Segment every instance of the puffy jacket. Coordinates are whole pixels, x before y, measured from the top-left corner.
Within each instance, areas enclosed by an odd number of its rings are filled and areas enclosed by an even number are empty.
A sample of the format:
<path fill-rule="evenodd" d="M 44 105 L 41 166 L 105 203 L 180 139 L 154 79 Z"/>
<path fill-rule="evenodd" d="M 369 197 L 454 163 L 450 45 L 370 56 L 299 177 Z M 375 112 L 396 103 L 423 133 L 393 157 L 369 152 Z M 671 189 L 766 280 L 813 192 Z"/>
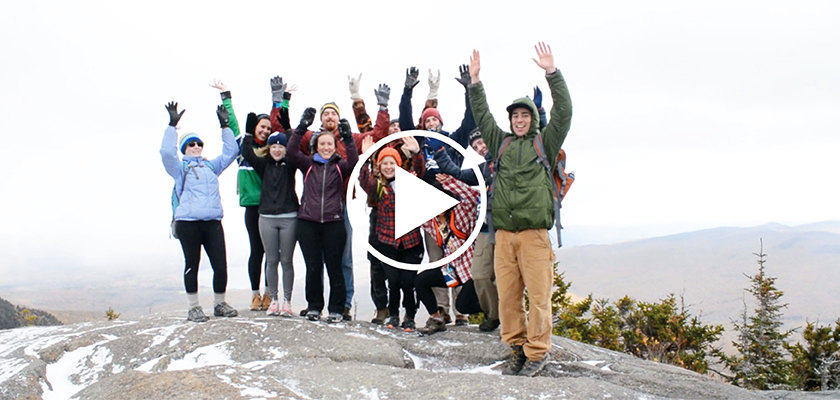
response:
<path fill-rule="evenodd" d="M 253 168 L 262 180 L 260 196 L 259 214 L 264 215 L 274 215 L 297 212 L 299 208 L 299 204 L 295 186 L 296 181 L 295 177 L 296 169 L 286 156 L 278 162 L 269 156 L 260 157 L 255 154 L 253 148 L 254 139 L 252 135 L 246 134 L 242 143 L 242 156 Z"/>
<path fill-rule="evenodd" d="M 311 157 L 305 155 L 299 150 L 303 133 L 295 130 L 288 143 L 286 157 L 301 170 L 304 176 L 303 193 L 297 218 L 321 223 L 337 221 L 344 221 L 344 179 L 349 176 L 358 158 L 358 154 L 355 142 L 352 138 L 343 144 L 347 153 L 347 160 L 343 159 L 337 152 L 332 155 L 326 164 L 316 161 Z"/>
<path fill-rule="evenodd" d="M 550 179 L 543 165 L 537 162 L 537 154 L 533 142 L 536 138 L 539 124 L 539 113 L 533 101 L 526 97 L 515 100 L 512 104 L 525 104 L 531 109 L 532 120 L 529 132 L 524 137 L 518 137 L 499 128 L 490 112 L 482 83 L 469 84 L 470 100 L 475 118 L 482 135 L 494 160 L 498 157 L 498 150 L 505 137 L 511 136 L 515 137 L 502 154 L 495 182 L 492 210 L 493 225 L 497 229 L 513 231 L 542 228 L 549 229 L 554 222 L 553 191 Z M 572 112 L 572 107 L 568 89 L 560 71 L 556 69 L 554 73 L 546 75 L 553 100 L 550 120 L 543 132 L 544 148 L 554 169 L 556 156 L 561 148 L 570 127 Z"/>
<path fill-rule="evenodd" d="M 188 221 L 207 220 L 219 220 L 223 217 L 223 213 L 217 177 L 233 162 L 239 152 L 232 130 L 228 128 L 222 130 L 223 151 L 221 155 L 211 160 L 204 160 L 200 157 L 184 156 L 183 161 L 178 157 L 177 132 L 174 127 L 168 126 L 164 134 L 160 151 L 163 164 L 167 172 L 175 180 L 175 191 L 180 194 L 179 204 L 175 211 L 175 219 Z"/>

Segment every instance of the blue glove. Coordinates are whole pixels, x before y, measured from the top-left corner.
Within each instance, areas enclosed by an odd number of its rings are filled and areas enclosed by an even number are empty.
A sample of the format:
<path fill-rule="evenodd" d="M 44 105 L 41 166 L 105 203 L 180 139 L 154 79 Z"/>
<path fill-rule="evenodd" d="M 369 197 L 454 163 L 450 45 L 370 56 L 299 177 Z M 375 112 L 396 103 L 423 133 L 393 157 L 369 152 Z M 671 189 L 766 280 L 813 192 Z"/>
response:
<path fill-rule="evenodd" d="M 542 95 L 541 91 L 538 86 L 534 86 L 534 96 L 533 100 L 535 104 L 538 109 L 542 107 L 541 105 L 542 101 Z"/>

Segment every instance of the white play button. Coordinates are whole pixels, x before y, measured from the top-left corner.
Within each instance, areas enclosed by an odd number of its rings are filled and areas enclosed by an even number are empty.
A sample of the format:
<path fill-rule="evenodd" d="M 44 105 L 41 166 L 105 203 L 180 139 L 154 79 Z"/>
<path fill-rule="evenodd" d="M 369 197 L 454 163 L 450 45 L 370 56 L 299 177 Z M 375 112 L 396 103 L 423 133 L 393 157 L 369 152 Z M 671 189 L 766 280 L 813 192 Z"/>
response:
<path fill-rule="evenodd" d="M 459 201 L 440 191 L 426 182 L 401 168 L 395 168 L 395 183 L 397 194 L 395 208 L 395 237 L 399 238 L 429 220 L 458 204 Z"/>

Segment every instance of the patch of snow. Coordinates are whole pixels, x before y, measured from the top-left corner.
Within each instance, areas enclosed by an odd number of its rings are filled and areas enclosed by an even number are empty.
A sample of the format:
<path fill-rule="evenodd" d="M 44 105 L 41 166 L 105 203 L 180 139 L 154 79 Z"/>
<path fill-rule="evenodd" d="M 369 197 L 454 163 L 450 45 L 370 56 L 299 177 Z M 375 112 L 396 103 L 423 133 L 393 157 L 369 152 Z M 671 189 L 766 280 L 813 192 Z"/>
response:
<path fill-rule="evenodd" d="M 602 360 L 585 360 L 580 362 L 595 367 L 599 366 L 597 365 L 605 362 Z"/>
<path fill-rule="evenodd" d="M 169 371 L 188 370 L 207 366 L 222 365 L 235 365 L 235 361 L 231 359 L 231 353 L 226 344 L 233 342 L 233 340 L 228 340 L 222 342 L 197 348 L 192 352 L 186 355 L 181 359 L 172 361 L 167 370 Z"/>
<path fill-rule="evenodd" d="M 425 362 L 424 359 L 418 356 L 414 355 L 408 351 L 404 349 L 403 348 L 404 353 L 409 356 L 412 360 L 414 364 L 415 369 L 419 370 L 423 368 Z"/>
<path fill-rule="evenodd" d="M 42 381 L 43 397 L 44 400 L 62 399 L 68 399 L 84 388 L 89 384 L 94 382 L 85 381 L 85 378 L 96 380 L 97 376 L 92 376 L 85 365 L 87 360 L 94 361 L 103 361 L 110 356 L 110 352 L 106 347 L 104 352 L 99 352 L 98 346 L 109 341 L 108 340 L 79 348 L 70 352 L 65 353 L 60 359 L 54 363 L 46 365 L 46 378 L 52 385 L 52 391 L 46 383 Z M 70 376 L 75 375 L 83 371 L 88 371 L 80 377 L 82 384 L 78 385 L 71 382 Z M 94 369 L 98 368 L 101 369 L 101 365 L 96 365 Z"/>
<path fill-rule="evenodd" d="M 115 375 L 125 370 L 125 367 L 121 365 L 115 364 L 112 367 L 111 373 Z"/>
<path fill-rule="evenodd" d="M 135 332 L 138 335 L 155 335 L 153 339 L 151 344 L 143 351 L 144 353 L 148 351 L 152 348 L 163 343 L 168 338 L 175 333 L 175 331 L 184 324 L 177 324 L 168 326 L 151 328 Z"/>
<path fill-rule="evenodd" d="M 284 357 L 289 354 L 287 350 L 285 350 L 272 347 L 268 351 L 273 355 L 275 359 L 279 359 Z"/>
<path fill-rule="evenodd" d="M 372 400 L 379 400 L 380 398 L 378 391 L 378 389 L 376 388 L 368 389 L 363 387 L 359 389 L 359 393 L 364 397 L 361 398 Z"/>
<path fill-rule="evenodd" d="M 120 337 L 113 335 L 105 334 L 101 334 L 106 340 L 111 341 L 118 339 Z"/>
<path fill-rule="evenodd" d="M 22 359 L 16 358 L 7 359 L 3 358 L 4 359 L 0 359 L 0 383 L 4 382 L 14 376 L 25 368 L 29 363 Z"/>
<path fill-rule="evenodd" d="M 250 324 L 258 327 L 263 331 L 264 331 L 268 328 L 268 324 L 264 322 L 258 322 L 250 320 L 235 320 L 234 322 L 246 324 Z"/>
<path fill-rule="evenodd" d="M 261 361 L 256 361 L 247 363 L 242 365 L 242 367 L 246 368 L 253 371 L 262 369 L 267 366 L 273 364 L 277 362 L 276 360 L 265 360 Z"/>
<path fill-rule="evenodd" d="M 612 372 L 611 368 L 610 370 L 610 365 L 612 364 L 607 363 L 609 364 L 605 364 L 602 368 L 601 366 L 601 370 L 607 371 L 611 371 Z"/>
<path fill-rule="evenodd" d="M 148 361 L 135 368 L 135 370 L 143 372 L 151 373 L 152 368 L 165 356 L 161 356 L 156 358 L 155 358 Z"/>
<path fill-rule="evenodd" d="M 471 369 L 465 370 L 452 370 L 446 372 L 457 373 L 480 373 L 492 375 L 501 375 L 501 371 L 493 368 L 504 363 L 506 361 L 502 360 L 503 361 L 498 361 L 492 364 L 484 366 L 479 366 Z"/>
<path fill-rule="evenodd" d="M 358 338 L 370 340 L 378 340 L 378 338 L 369 336 L 364 334 L 353 332 L 347 332 L 349 333 L 345 333 L 345 335 Z"/>
<path fill-rule="evenodd" d="M 300 387 L 299 381 L 292 379 L 287 378 L 282 380 L 274 378 L 277 382 L 281 383 L 284 387 L 290 391 L 299 398 L 308 399 L 312 399 L 304 393 Z"/>
<path fill-rule="evenodd" d="M 465 344 L 466 343 L 443 340 L 438 340 L 437 343 L 438 344 L 442 346 L 449 347 L 453 347 L 464 346 Z"/>

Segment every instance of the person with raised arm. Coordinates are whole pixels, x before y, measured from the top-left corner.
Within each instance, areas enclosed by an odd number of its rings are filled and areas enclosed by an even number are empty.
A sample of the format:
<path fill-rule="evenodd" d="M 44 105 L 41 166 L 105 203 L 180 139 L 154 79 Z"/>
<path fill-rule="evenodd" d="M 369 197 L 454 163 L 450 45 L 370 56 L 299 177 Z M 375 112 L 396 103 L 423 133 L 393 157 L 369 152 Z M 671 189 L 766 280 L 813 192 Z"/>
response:
<path fill-rule="evenodd" d="M 471 82 L 468 88 L 470 102 L 482 137 L 497 167 L 492 204 L 492 223 L 495 229 L 494 263 L 499 301 L 502 340 L 511 346 L 511 356 L 503 370 L 503 374 L 533 376 L 542 369 L 548 360 L 548 352 L 551 347 L 552 316 L 550 303 L 553 280 L 555 256 L 547 233 L 554 223 L 554 209 L 551 177 L 540 161 L 534 143 L 538 136 L 539 124 L 538 109 L 532 100 L 527 97 L 516 99 L 506 108 L 512 133 L 506 132 L 497 125 L 490 111 L 479 74 L 481 66 L 479 51 L 473 50 L 469 70 Z M 569 130 L 572 116 L 572 106 L 566 82 L 554 63 L 551 48 L 542 42 L 535 46 L 538 57 L 532 60 L 544 71 L 553 101 L 550 120 L 542 132 L 543 144 L 547 158 L 553 165 Z M 528 292 L 530 305 L 526 321 L 523 299 L 526 288 Z M 499 152 L 504 142 L 507 148 L 499 158 Z"/>

